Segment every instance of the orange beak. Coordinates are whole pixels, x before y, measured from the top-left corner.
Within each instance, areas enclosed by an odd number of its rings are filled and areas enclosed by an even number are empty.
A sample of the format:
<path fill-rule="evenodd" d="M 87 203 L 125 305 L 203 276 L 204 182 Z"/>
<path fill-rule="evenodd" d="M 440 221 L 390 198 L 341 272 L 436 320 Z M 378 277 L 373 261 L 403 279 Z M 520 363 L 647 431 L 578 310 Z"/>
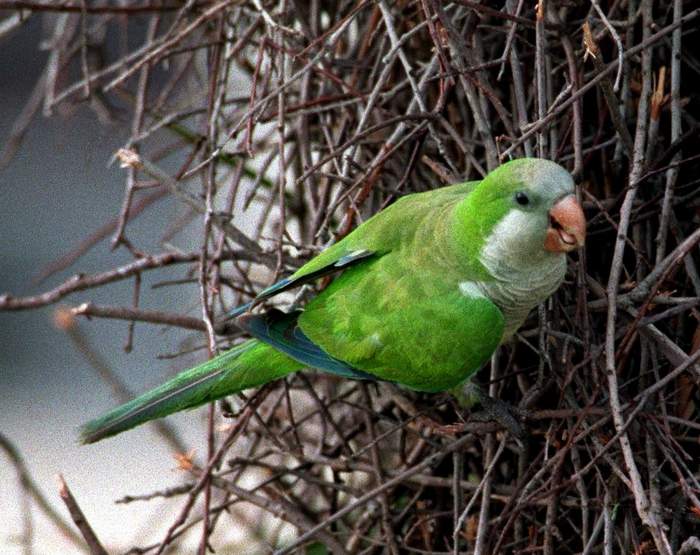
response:
<path fill-rule="evenodd" d="M 544 246 L 545 250 L 556 253 L 566 253 L 584 245 L 586 232 L 586 220 L 582 209 L 574 195 L 570 195 L 558 201 L 551 209 L 549 213 L 550 219 L 550 225 L 547 231 Z"/>

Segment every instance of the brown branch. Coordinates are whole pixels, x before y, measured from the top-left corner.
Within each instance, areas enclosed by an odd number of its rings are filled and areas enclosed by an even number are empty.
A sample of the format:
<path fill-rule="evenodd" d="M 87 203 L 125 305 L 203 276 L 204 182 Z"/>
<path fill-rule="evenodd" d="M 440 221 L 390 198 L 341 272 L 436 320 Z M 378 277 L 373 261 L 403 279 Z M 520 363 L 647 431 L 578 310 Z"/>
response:
<path fill-rule="evenodd" d="M 536 133 L 562 113 L 616 69 L 620 63 L 616 60 L 607 65 L 605 69 L 589 81 L 580 87 L 577 91 L 551 111 L 543 118 L 533 123 L 529 129 L 525 132 L 505 151 L 500 156 L 500 160 L 505 160 L 517 146 Z M 627 59 L 642 52 L 677 29 L 700 16 L 700 7 L 683 16 L 680 20 L 669 25 L 647 37 L 641 43 L 625 51 L 624 58 Z"/>
<path fill-rule="evenodd" d="M 291 552 L 297 547 L 304 544 L 307 540 L 313 537 L 319 532 L 355 509 L 378 496 L 383 492 L 387 490 L 436 463 L 450 453 L 458 449 L 470 439 L 468 435 L 454 441 L 434 454 L 396 476 L 388 480 L 383 484 L 374 488 L 354 501 L 349 504 L 303 534 L 294 541 L 277 552 L 277 555 L 284 555 Z"/>
<path fill-rule="evenodd" d="M 90 5 L 59 3 L 34 2 L 27 0 L 0 0 L 0 10 L 26 10 L 40 12 L 54 12 L 79 13 L 84 12 L 90 14 L 117 14 L 134 15 L 143 13 L 176 11 L 182 8 L 179 4 L 173 5 L 163 5 L 159 2 L 151 5 L 146 4 L 133 6 L 125 5 L 98 6 Z M 199 5 L 195 2 L 192 7 L 197 8 L 205 4 Z"/>
<path fill-rule="evenodd" d="M 107 551 L 103 547 L 83 513 L 73 495 L 69 489 L 62 475 L 57 476 L 59 487 L 59 494 L 68 509 L 71 516 L 78 529 L 79 529 L 87 545 L 89 550 L 92 555 L 107 555 Z"/>
<path fill-rule="evenodd" d="M 32 477 L 19 451 L 11 441 L 4 434 L 0 433 L 0 446 L 10 460 L 10 462 L 15 468 L 22 486 L 51 522 L 54 525 L 59 529 L 60 533 L 81 550 L 86 550 L 81 538 L 72 528 L 69 523 L 64 520 L 62 516 L 55 511 L 51 504 L 43 494 Z"/>
<path fill-rule="evenodd" d="M 129 346 L 145 322 L 208 333 L 207 339 L 168 348 L 177 356 L 207 347 L 215 355 L 217 335 L 232 332 L 212 319 L 351 232 L 355 226 L 404 195 L 481 177 L 503 157 L 540 154 L 572 169 L 589 223 L 587 250 L 575 253 L 565 283 L 502 351 L 489 384 L 492 394 L 527 408 L 529 436 L 524 450 L 495 424 L 468 418 L 449 396 L 412 392 L 387 384 L 353 383 L 318 372 L 299 373 L 266 387 L 261 397 L 235 396 L 209 408 L 204 469 L 184 454 L 179 461 L 197 477 L 187 485 L 130 499 L 183 496 L 159 543 L 130 548 L 133 554 L 161 551 L 186 538 L 199 543 L 199 552 L 225 549 L 267 551 L 289 548 L 279 531 L 287 524 L 298 529 L 294 550 L 314 540 L 333 552 L 458 553 L 468 547 L 479 553 L 509 551 L 561 553 L 668 551 L 681 545 L 681 533 L 694 534 L 683 507 L 697 508 L 698 409 L 691 401 L 697 390 L 700 286 L 697 260 L 698 156 L 686 152 L 697 137 L 698 93 L 686 84 L 699 65 L 694 50 L 682 47 L 700 13 L 680 0 L 629 2 L 588 2 L 587 7 L 508 0 L 495 7 L 483 2 L 318 2 L 254 0 L 101 3 L 0 0 L 0 9 L 14 6 L 0 23 L 0 35 L 22 32 L 22 18 L 55 15 L 40 41 L 49 54 L 42 75 L 6 144 L 17 146 L 38 105 L 65 115 L 89 94 L 91 107 L 109 111 L 117 125 L 126 122 L 123 201 L 110 212 L 119 215 L 50 266 L 49 274 L 63 270 L 110 233 L 121 254 L 135 257 L 20 297 L 0 296 L 0 310 L 26 310 L 68 300 L 75 306 L 58 312 L 57 323 L 122 399 L 130 396 L 77 329 L 77 316 L 124 319 Z M 168 312 L 153 304 L 147 271 L 176 298 L 189 297 L 198 286 L 201 314 L 191 315 L 190 307 Z M 111 303 L 99 290 L 122 279 L 132 289 L 125 303 Z M 248 545 L 234 544 L 221 532 L 231 516 L 246 530 Z M 315 292 L 311 285 L 269 302 L 302 306 Z M 589 17 L 597 26 L 583 38 L 595 59 L 587 73 L 581 25 Z M 150 229 L 165 230 L 150 238 L 132 220 L 140 211 Z M 22 512 L 35 501 L 25 487 L 16 502 Z M 174 199 L 146 212 L 145 207 L 166 195 Z M 32 544 L 32 524 L 27 518 L 21 533 Z M 175 276 L 152 272 L 178 264 Z"/>
<path fill-rule="evenodd" d="M 178 314 L 161 311 L 147 310 L 128 307 L 115 307 L 96 305 L 90 302 L 86 302 L 74 308 L 70 309 L 71 316 L 97 317 L 111 319 L 116 319 L 130 321 L 138 321 L 177 327 L 199 331 L 206 331 L 207 327 L 204 321 L 198 318 L 190 317 Z"/>
<path fill-rule="evenodd" d="M 115 269 L 91 275 L 76 275 L 70 278 L 60 285 L 39 295 L 24 297 L 14 297 L 7 293 L 0 295 L 0 311 L 27 310 L 56 303 L 71 294 L 126 279 L 146 270 L 168 266 L 174 264 L 197 261 L 197 253 L 169 253 L 147 256 Z"/>

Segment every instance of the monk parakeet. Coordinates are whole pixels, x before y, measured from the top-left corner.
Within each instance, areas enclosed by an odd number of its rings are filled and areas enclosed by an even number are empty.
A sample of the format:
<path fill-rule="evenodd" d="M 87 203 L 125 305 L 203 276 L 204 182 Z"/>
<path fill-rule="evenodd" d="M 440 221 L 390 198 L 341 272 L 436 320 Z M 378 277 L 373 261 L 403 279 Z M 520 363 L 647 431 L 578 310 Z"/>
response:
<path fill-rule="evenodd" d="M 260 292 L 256 298 L 229 314 L 253 338 L 196 367 L 183 372 L 161 386 L 86 424 L 82 430 L 82 442 L 94 442 L 163 416 L 200 405 L 269 382 L 307 367 L 347 378 L 390 381 L 420 392 L 448 391 L 471 377 L 523 322 L 530 310 L 551 295 L 565 278 L 566 253 L 584 244 L 585 217 L 574 195 L 574 183 L 570 174 L 558 164 L 542 159 L 520 159 L 503 164 L 480 181 L 467 182 L 403 197 L 371 218 L 288 277 Z M 302 308 L 284 312 L 275 309 L 260 313 L 254 306 L 275 295 L 333 273 L 335 279 Z"/>

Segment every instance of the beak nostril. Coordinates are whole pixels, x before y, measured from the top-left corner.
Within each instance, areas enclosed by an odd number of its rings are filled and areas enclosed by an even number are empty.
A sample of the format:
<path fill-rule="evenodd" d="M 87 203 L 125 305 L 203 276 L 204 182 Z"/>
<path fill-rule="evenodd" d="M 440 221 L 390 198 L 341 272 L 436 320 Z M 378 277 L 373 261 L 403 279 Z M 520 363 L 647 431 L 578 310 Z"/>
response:
<path fill-rule="evenodd" d="M 558 253 L 569 252 L 578 246 L 583 246 L 585 240 L 586 226 L 585 217 L 580 205 L 572 194 L 557 201 L 551 208 L 549 212 L 549 224 L 545 244 L 545 250 Z"/>

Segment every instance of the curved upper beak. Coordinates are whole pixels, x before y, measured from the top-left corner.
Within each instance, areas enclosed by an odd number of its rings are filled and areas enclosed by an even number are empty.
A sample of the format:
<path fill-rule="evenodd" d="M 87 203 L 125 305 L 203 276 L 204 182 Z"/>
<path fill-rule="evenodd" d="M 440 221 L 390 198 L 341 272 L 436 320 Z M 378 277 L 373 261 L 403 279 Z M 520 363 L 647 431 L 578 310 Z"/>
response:
<path fill-rule="evenodd" d="M 586 221 L 582 208 L 573 194 L 563 198 L 555 203 L 549 211 L 550 224 L 547 230 L 544 246 L 546 251 L 558 253 L 566 253 L 584 245 L 586 232 Z"/>

